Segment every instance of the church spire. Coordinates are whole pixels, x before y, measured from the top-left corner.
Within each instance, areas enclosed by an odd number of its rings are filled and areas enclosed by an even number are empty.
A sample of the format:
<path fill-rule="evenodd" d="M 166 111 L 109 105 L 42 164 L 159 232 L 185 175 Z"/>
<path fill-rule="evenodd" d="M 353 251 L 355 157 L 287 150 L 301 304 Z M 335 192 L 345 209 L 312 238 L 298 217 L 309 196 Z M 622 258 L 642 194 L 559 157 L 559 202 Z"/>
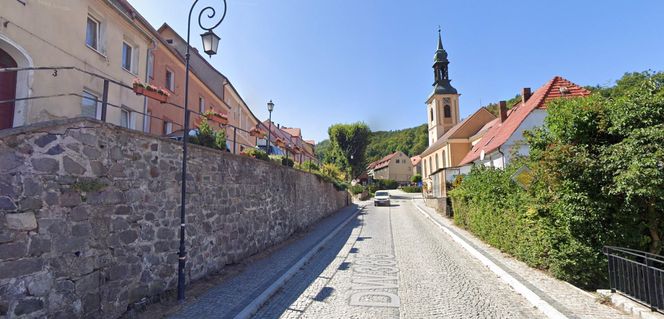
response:
<path fill-rule="evenodd" d="M 434 88 L 434 94 L 457 94 L 456 89 L 451 86 L 449 77 L 448 68 L 449 62 L 447 53 L 444 49 L 442 44 L 442 40 L 441 31 L 439 27 L 438 32 L 438 46 L 436 52 L 434 56 L 434 65 L 433 63 L 435 83 L 433 84 Z"/>

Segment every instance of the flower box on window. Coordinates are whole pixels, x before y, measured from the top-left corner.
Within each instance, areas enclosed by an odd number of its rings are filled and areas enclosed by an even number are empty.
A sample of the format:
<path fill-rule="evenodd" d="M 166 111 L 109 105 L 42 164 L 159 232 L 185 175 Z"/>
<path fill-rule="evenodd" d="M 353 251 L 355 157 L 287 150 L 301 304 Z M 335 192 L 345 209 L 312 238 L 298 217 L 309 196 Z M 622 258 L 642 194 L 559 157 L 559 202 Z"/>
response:
<path fill-rule="evenodd" d="M 149 98 L 154 99 L 162 103 L 166 103 L 168 99 L 169 95 L 165 90 L 149 84 L 140 82 L 139 80 L 135 80 L 133 84 L 133 91 L 138 95 L 143 95 Z"/>
<path fill-rule="evenodd" d="M 260 138 L 264 138 L 267 134 L 261 130 L 257 128 L 252 128 L 249 132 L 251 136 Z"/>
<path fill-rule="evenodd" d="M 228 124 L 228 118 L 226 114 L 220 113 L 210 110 L 205 113 L 206 118 L 220 125 L 224 125 Z"/>
<path fill-rule="evenodd" d="M 279 138 L 277 138 L 275 143 L 278 147 L 283 148 L 287 147 L 286 146 L 286 145 L 283 139 Z"/>

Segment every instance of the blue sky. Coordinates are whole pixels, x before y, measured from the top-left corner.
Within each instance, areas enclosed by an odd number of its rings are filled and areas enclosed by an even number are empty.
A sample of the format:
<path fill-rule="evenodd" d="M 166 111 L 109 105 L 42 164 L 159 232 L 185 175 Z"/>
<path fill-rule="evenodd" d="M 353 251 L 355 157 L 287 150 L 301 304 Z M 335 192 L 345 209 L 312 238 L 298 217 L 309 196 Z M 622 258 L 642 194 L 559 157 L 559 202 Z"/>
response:
<path fill-rule="evenodd" d="M 433 75 L 431 67 L 437 39 L 437 25 L 442 26 L 444 47 L 449 52 L 451 82 L 462 95 L 460 99 L 462 117 L 469 115 L 481 105 L 512 97 L 523 87 L 537 88 L 557 74 L 581 85 L 610 85 L 626 72 L 664 69 L 664 1 L 626 1 L 616 0 L 594 1 L 456 1 L 428 0 L 406 1 L 380 0 L 228 0 L 228 17 L 215 32 L 221 36 L 220 53 L 210 59 L 211 63 L 227 76 L 260 119 L 267 119 L 266 102 L 271 98 L 276 104 L 273 119 L 276 123 L 302 128 L 304 137 L 318 141 L 327 138 L 327 129 L 331 124 L 364 121 L 374 130 L 390 130 L 412 127 L 426 122 L 425 101 L 432 89 Z M 192 1 L 172 0 L 129 0 L 157 28 L 165 21 L 182 35 L 186 35 L 187 14 Z M 200 48 L 198 23 L 193 22 L 192 43 Z M 197 6 L 220 3 L 222 0 L 201 0 Z"/>

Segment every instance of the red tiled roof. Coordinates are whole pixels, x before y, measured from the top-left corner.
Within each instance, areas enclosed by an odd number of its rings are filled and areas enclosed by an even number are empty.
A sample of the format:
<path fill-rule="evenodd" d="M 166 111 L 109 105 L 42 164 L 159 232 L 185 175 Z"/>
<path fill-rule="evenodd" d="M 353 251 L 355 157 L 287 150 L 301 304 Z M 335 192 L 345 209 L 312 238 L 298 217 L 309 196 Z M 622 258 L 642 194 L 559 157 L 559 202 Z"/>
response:
<path fill-rule="evenodd" d="M 591 92 L 559 76 L 557 76 L 541 87 L 524 103 L 521 102 L 509 111 L 506 120 L 502 123 L 496 122 L 462 160 L 459 165 L 465 165 L 479 158 L 481 152 L 483 149 L 485 154 L 489 154 L 503 145 L 518 128 L 528 115 L 537 108 L 546 109 L 548 102 L 556 98 L 565 97 L 579 97 L 589 95 Z"/>
<path fill-rule="evenodd" d="M 411 162 L 411 163 L 413 166 L 417 165 L 421 162 L 422 158 L 420 155 L 418 155 L 410 158 Z"/>
<path fill-rule="evenodd" d="M 291 128 L 283 127 L 282 129 L 286 132 L 290 134 L 291 136 L 296 137 L 301 137 L 301 129 L 299 128 Z"/>
<path fill-rule="evenodd" d="M 370 167 L 372 164 L 376 164 L 371 168 L 376 169 L 380 169 L 388 166 L 391 159 L 396 156 L 401 152 L 398 151 L 396 152 L 395 152 L 386 156 L 379 160 L 370 164 Z"/>

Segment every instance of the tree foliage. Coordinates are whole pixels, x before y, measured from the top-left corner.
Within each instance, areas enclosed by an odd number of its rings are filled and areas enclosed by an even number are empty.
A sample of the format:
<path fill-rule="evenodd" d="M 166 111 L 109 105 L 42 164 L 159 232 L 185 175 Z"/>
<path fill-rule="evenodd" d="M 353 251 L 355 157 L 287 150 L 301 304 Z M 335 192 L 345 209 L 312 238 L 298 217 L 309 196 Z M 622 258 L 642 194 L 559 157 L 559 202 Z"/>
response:
<path fill-rule="evenodd" d="M 328 130 L 330 141 L 329 162 L 334 163 L 342 170 L 346 170 L 354 176 L 356 176 L 363 172 L 365 167 L 365 154 L 366 148 L 369 142 L 369 136 L 371 132 L 368 126 L 363 123 L 359 122 L 350 124 L 336 124 L 331 126 Z"/>
<path fill-rule="evenodd" d="M 428 136 L 427 125 L 424 124 L 419 126 L 402 130 L 388 131 L 378 131 L 371 134 L 369 145 L 367 147 L 367 162 L 372 162 L 397 151 L 402 151 L 407 155 L 412 157 L 421 153 L 428 147 Z"/>
<path fill-rule="evenodd" d="M 549 103 L 545 125 L 526 134 L 530 150 L 529 156 L 516 160 L 504 171 L 482 168 L 474 169 L 450 194 L 454 199 L 455 221 L 471 230 L 490 243 L 518 257 L 533 266 L 546 269 L 558 277 L 586 288 L 597 288 L 606 282 L 606 259 L 601 250 L 604 245 L 614 245 L 661 253 L 664 228 L 664 85 L 664 73 L 641 72 L 627 74 L 612 88 L 597 88 L 593 95 L 587 98 L 559 99 Z M 525 165 L 529 167 L 534 180 L 529 190 L 523 190 L 511 181 L 511 173 Z"/>

